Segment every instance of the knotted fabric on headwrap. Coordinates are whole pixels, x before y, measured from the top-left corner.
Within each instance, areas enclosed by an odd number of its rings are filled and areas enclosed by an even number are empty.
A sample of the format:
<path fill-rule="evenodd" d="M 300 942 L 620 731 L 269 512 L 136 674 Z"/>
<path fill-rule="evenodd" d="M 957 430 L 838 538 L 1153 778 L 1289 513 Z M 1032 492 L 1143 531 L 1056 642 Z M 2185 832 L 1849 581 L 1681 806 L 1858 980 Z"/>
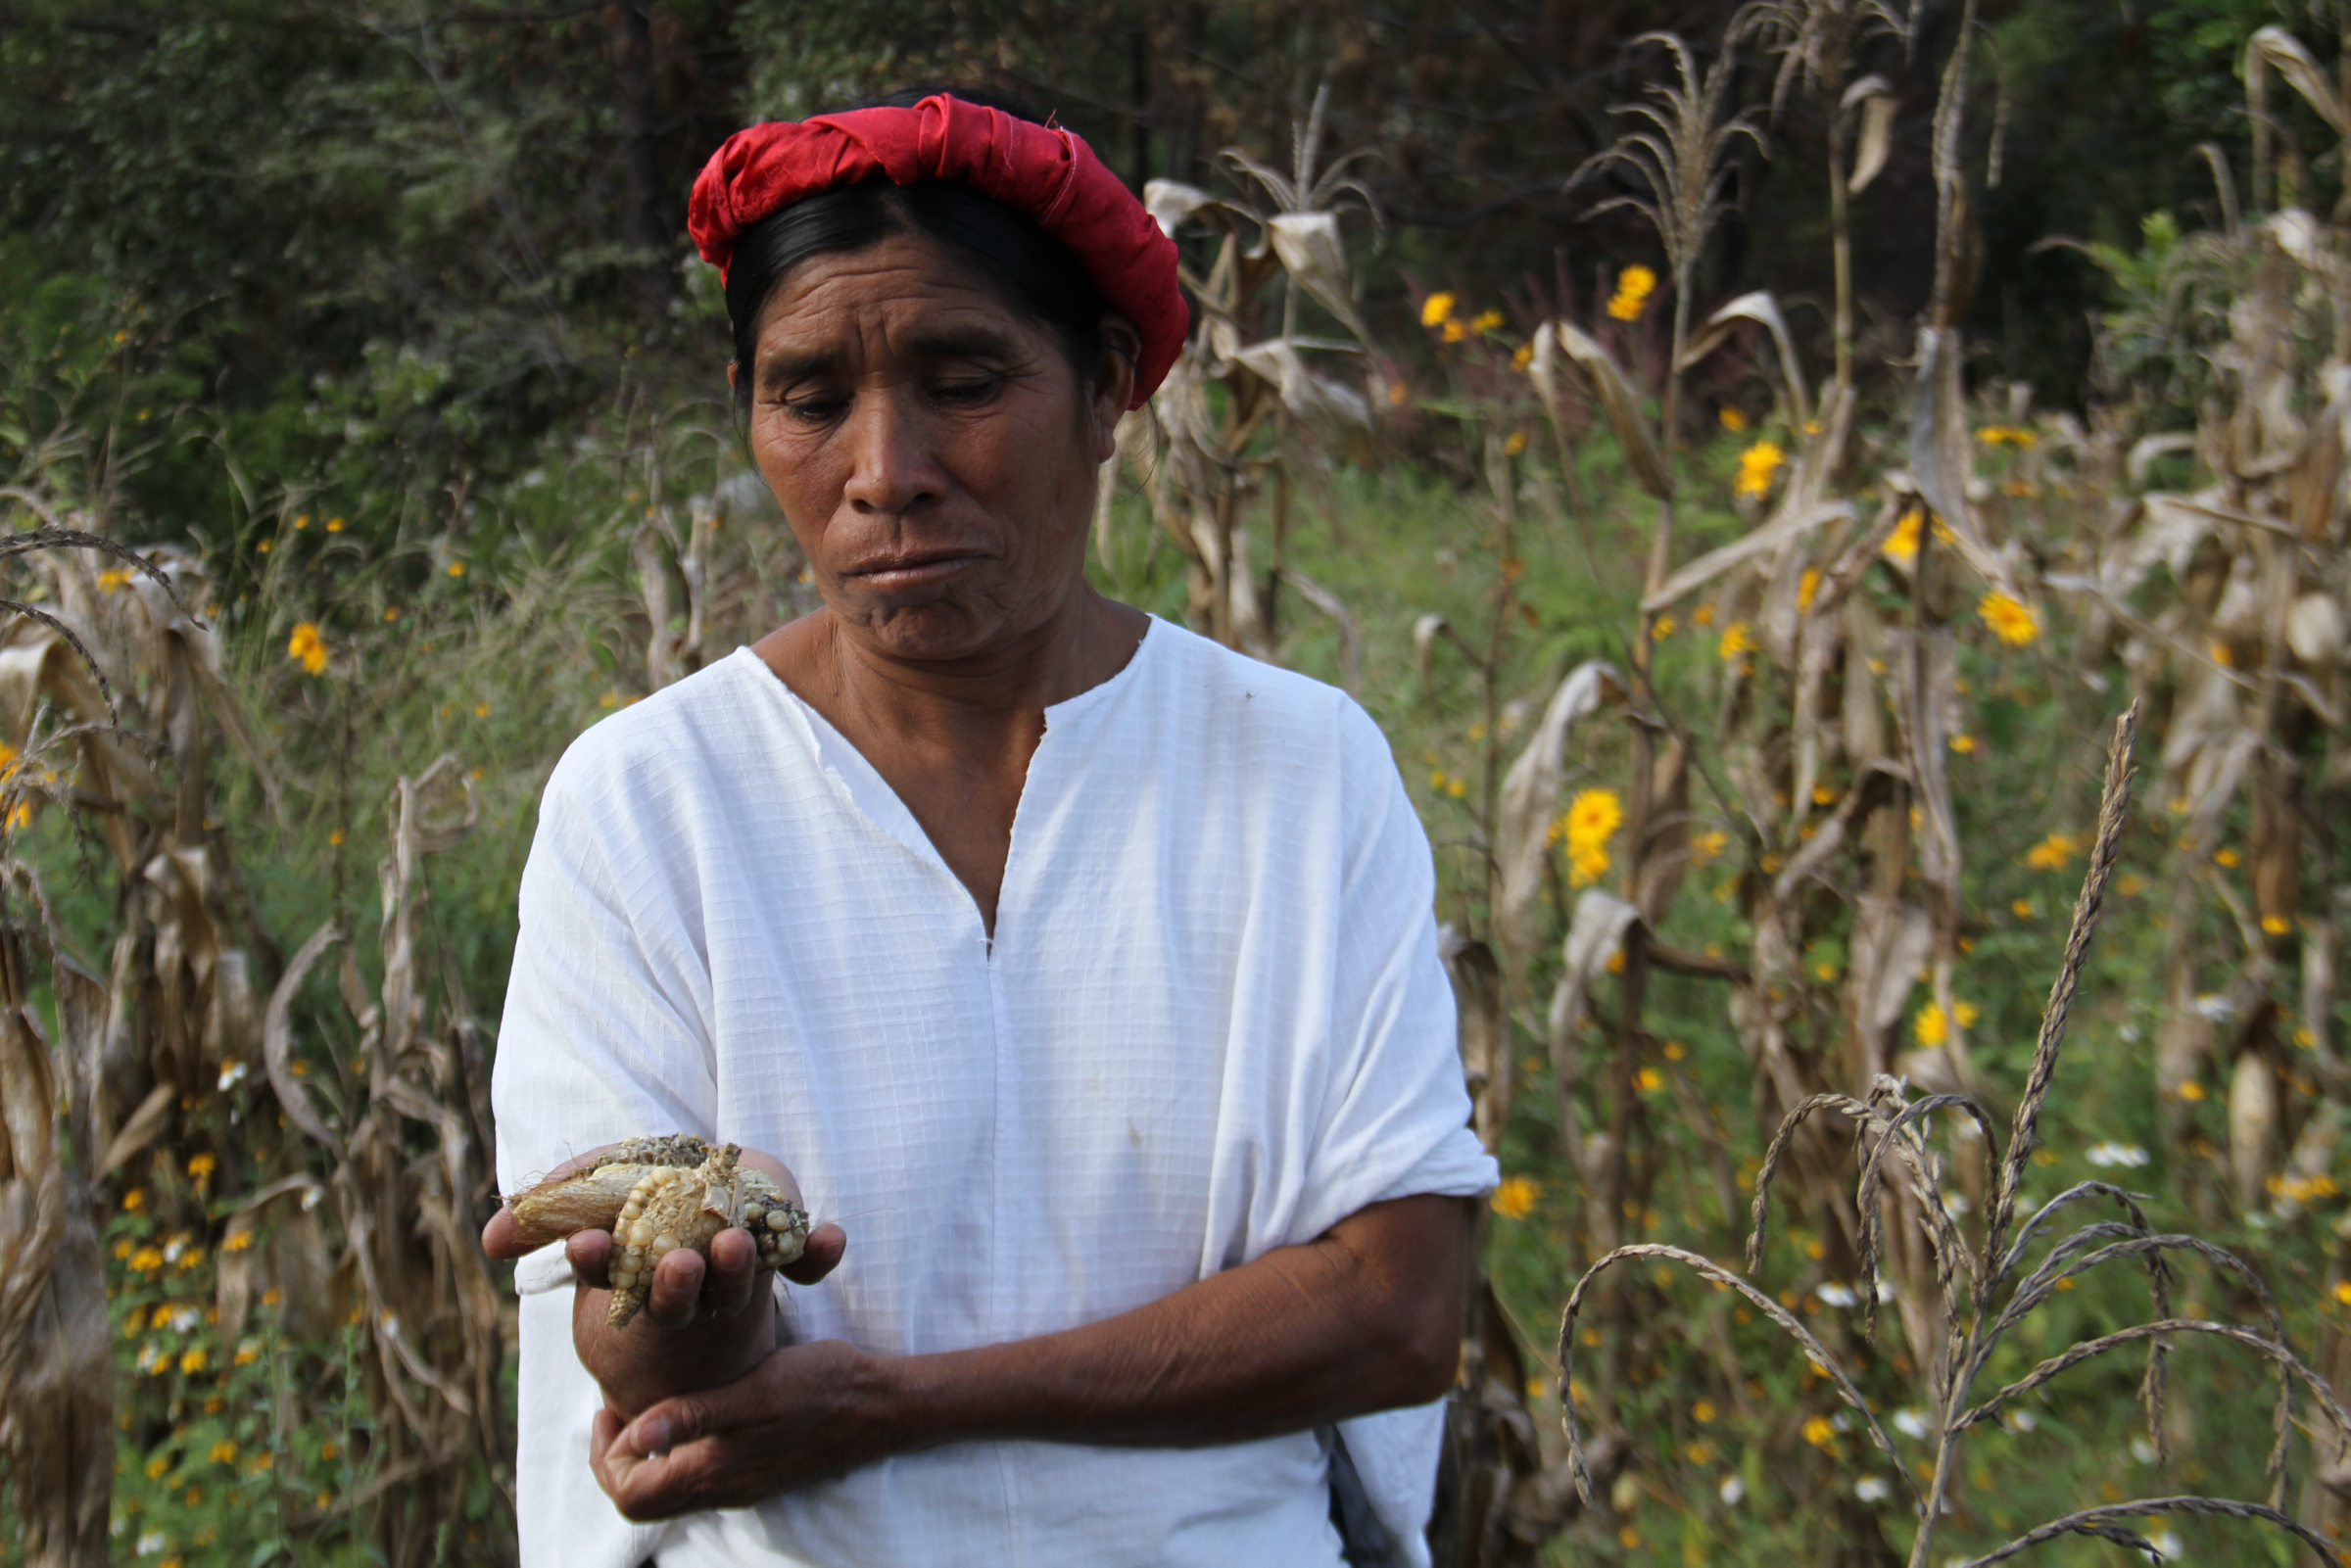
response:
<path fill-rule="evenodd" d="M 690 201 L 689 228 L 702 258 L 728 274 L 739 236 L 751 225 L 799 200 L 880 174 L 902 186 L 930 180 L 958 182 L 1027 214 L 1075 254 L 1111 308 L 1134 325 L 1142 341 L 1131 406 L 1141 407 L 1180 352 L 1188 327 L 1188 311 L 1177 284 L 1176 248 L 1138 202 L 1079 136 L 939 93 L 907 108 L 873 108 L 746 127 L 722 144 L 697 178 Z"/>

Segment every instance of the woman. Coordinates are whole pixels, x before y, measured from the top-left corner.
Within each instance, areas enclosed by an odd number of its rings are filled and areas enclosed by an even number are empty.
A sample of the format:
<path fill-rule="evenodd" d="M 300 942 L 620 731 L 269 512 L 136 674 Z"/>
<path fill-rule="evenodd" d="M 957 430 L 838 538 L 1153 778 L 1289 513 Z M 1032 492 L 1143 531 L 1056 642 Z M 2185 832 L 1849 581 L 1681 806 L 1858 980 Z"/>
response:
<path fill-rule="evenodd" d="M 724 278 L 750 450 L 811 563 L 825 607 L 589 731 L 552 776 L 521 894 L 521 931 L 495 1074 L 501 1172 L 508 1188 L 594 1146 L 641 1132 L 691 1130 L 776 1156 L 833 1224 L 817 1230 L 785 1297 L 740 1230 L 663 1259 L 646 1314 L 622 1332 L 603 1328 L 601 1232 L 524 1260 L 518 1491 L 525 1561 L 554 1564 L 1332 1564 L 1348 1549 L 1415 1562 L 1454 1361 L 1466 1204 L 1495 1177 L 1466 1121 L 1425 841 L 1378 731 L 1346 697 L 1100 597 L 1081 575 L 1095 478 L 1121 412 L 1143 404 L 1183 342 L 1173 246 L 1079 138 L 984 105 L 936 96 L 738 133 L 696 183 L 692 227 Z M 520 1253 L 503 1212 L 484 1236 L 494 1254 Z"/>

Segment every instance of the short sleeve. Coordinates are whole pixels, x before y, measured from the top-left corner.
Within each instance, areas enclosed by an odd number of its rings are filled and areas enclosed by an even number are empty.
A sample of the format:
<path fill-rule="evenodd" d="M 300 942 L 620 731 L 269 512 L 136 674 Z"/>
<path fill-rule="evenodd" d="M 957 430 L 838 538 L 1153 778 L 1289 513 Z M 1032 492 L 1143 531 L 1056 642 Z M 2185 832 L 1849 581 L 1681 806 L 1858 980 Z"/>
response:
<path fill-rule="evenodd" d="M 1500 1172 L 1468 1127 L 1470 1109 L 1458 1053 L 1454 994 L 1439 955 L 1431 851 L 1383 736 L 1362 710 L 1349 703 L 1341 727 L 1346 776 L 1342 798 L 1354 826 L 1339 905 L 1329 1061 L 1319 1126 L 1309 1158 L 1304 1199 L 1291 1241 L 1306 1241 L 1372 1202 L 1420 1194 L 1471 1197 L 1493 1189 Z"/>
<path fill-rule="evenodd" d="M 510 1192 L 581 1151 L 641 1133 L 713 1130 L 715 1096 L 706 963 L 699 958 L 696 897 L 678 865 L 692 862 L 685 846 L 661 842 L 662 810 L 621 811 L 594 777 L 593 747 L 576 746 L 550 782 L 519 893 L 519 933 L 492 1075 L 501 1187 Z M 546 1288 L 568 1281 L 529 1266 L 518 1272 L 518 1289 Z"/>

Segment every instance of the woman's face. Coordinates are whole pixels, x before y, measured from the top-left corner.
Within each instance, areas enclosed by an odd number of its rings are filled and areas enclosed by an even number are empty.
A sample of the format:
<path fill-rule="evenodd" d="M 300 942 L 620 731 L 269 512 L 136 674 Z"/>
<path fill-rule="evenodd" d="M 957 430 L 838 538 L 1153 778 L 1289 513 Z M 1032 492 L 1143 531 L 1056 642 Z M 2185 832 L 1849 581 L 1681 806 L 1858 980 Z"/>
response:
<path fill-rule="evenodd" d="M 826 602 L 846 631 L 888 655 L 914 660 L 957 660 L 1010 648 L 1053 620 L 1079 591 L 1098 466 L 1113 453 L 1113 430 L 1131 387 L 1131 361 L 1112 353 L 1095 386 L 1081 387 L 1054 332 L 1011 309 L 994 291 L 925 239 L 895 235 L 863 252 L 814 259 L 793 269 L 772 295 L 757 332 L 751 390 L 750 444 L 755 460 L 809 560 Z"/>

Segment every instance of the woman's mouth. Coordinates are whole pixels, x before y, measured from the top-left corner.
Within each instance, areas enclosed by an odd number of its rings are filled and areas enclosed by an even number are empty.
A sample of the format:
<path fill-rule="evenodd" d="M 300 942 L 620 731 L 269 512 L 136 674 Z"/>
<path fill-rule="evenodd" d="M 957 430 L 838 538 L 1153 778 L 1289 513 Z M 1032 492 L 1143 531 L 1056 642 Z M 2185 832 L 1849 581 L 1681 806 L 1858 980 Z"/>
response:
<path fill-rule="evenodd" d="M 905 589 L 946 581 L 960 571 L 984 559 L 982 553 L 964 546 L 940 546 L 930 548 L 901 550 L 872 555 L 843 570 L 842 576 L 881 589 Z"/>

